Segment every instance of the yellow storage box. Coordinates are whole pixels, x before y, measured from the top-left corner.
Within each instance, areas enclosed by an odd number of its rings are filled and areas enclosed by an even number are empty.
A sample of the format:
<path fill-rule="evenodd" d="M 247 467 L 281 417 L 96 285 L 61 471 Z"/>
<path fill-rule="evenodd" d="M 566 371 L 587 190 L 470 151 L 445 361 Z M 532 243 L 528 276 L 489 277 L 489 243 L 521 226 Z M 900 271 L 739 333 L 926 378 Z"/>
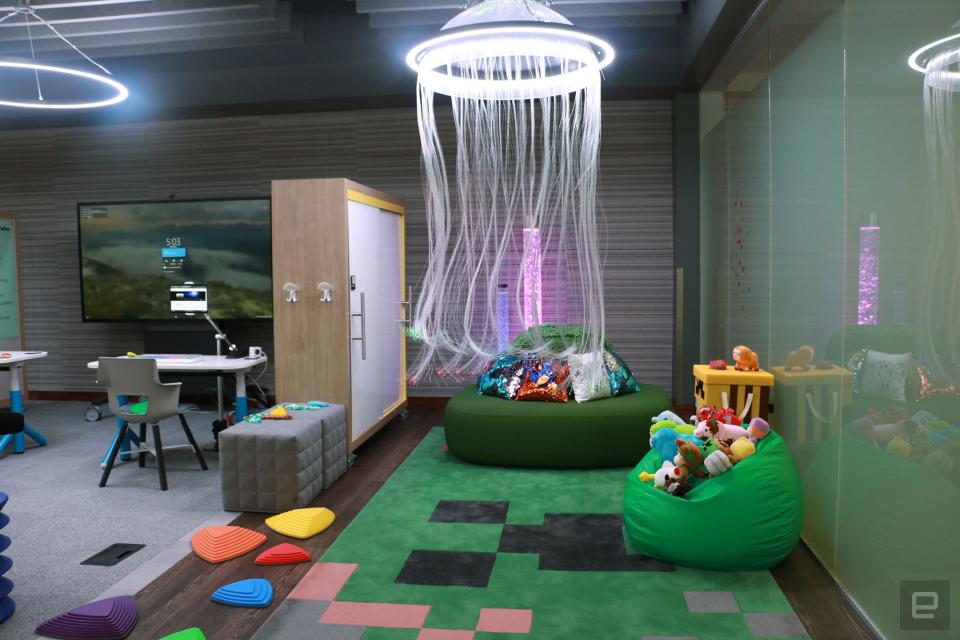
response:
<path fill-rule="evenodd" d="M 726 370 L 715 370 L 704 364 L 697 364 L 692 368 L 695 379 L 695 403 L 698 410 L 705 405 L 727 408 L 733 408 L 745 422 L 755 417 L 768 418 L 772 387 L 774 383 L 774 376 L 767 371 L 739 371 L 729 365 Z"/>
<path fill-rule="evenodd" d="M 785 370 L 783 366 L 771 367 L 776 383 L 775 400 L 774 404 L 777 430 L 787 442 L 815 442 L 822 441 L 839 432 L 842 420 L 842 408 L 852 402 L 853 373 L 834 364 L 831 369 L 810 369 L 805 371 Z"/>

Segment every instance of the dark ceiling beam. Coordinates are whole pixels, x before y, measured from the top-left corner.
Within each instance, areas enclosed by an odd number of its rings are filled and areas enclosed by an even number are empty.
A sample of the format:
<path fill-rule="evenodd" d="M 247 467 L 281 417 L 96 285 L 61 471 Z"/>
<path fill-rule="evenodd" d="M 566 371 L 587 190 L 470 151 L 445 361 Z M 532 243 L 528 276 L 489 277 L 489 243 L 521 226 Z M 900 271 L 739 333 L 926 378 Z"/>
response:
<path fill-rule="evenodd" d="M 202 42 L 224 38 L 238 37 L 242 38 L 270 34 L 284 34 L 292 31 L 291 6 L 280 4 L 274 17 L 268 20 L 243 20 L 215 23 L 194 23 L 182 21 L 178 24 L 159 23 L 149 28 L 123 28 L 110 22 L 99 25 L 86 25 L 86 30 L 74 32 L 63 28 L 61 32 L 83 51 L 103 56 L 100 50 L 121 47 L 151 46 L 166 43 L 187 43 L 195 41 L 199 50 Z M 35 23 L 32 29 L 34 48 L 39 52 L 66 51 L 75 55 L 61 40 L 48 30 Z M 18 56 L 22 57 L 28 53 L 22 33 L 12 34 L 0 31 L 0 55 Z"/>
<path fill-rule="evenodd" d="M 594 19 L 607 18 L 614 24 L 624 19 L 642 18 L 634 23 L 647 25 L 652 23 L 642 19 L 666 16 L 670 18 L 665 24 L 672 24 L 675 16 L 679 15 L 681 6 L 679 3 L 662 2 L 645 5 L 618 5 L 587 7 L 572 7 L 564 11 L 564 16 L 579 24 L 582 18 Z M 376 29 L 408 27 L 431 25 L 442 25 L 457 15 L 461 11 L 456 9 L 450 10 L 437 9 L 439 10 L 399 12 L 381 12 L 369 14 L 370 26 Z M 653 24 L 662 24 L 664 20 L 652 20 Z"/>
<path fill-rule="evenodd" d="M 466 4 L 465 0 L 355 0 L 358 13 L 366 13 L 447 9 L 462 10 Z M 553 0 L 550 4 L 555 7 L 559 7 L 558 11 L 563 14 L 571 6 L 625 5 L 664 4 L 666 0 Z M 678 5 L 687 0 L 669 0 L 669 3 Z"/>
<path fill-rule="evenodd" d="M 278 0 L 204 0 L 200 2 L 193 0 L 150 0 L 132 5 L 100 6 L 72 5 L 65 7 L 34 7 L 38 16 L 53 24 L 64 24 L 74 22 L 112 20 L 120 20 L 170 15 L 185 15 L 227 12 L 240 10 L 255 11 L 274 11 Z M 0 5 L 6 5 L 9 0 L 0 0 Z"/>
<path fill-rule="evenodd" d="M 687 11 L 683 15 L 680 26 L 684 30 L 685 40 L 682 54 L 684 58 L 683 69 L 683 78 L 679 87 L 684 91 L 698 91 L 721 62 L 726 52 L 765 0 L 690 0 Z"/>
<path fill-rule="evenodd" d="M 163 13 L 151 15 L 127 15 L 122 18 L 113 17 L 98 20 L 90 18 L 75 20 L 68 19 L 50 20 L 42 16 L 65 37 L 69 39 L 77 37 L 104 34 L 131 33 L 206 26 L 220 26 L 251 23 L 270 24 L 276 22 L 278 15 L 284 12 L 289 13 L 289 9 L 279 10 L 275 7 L 265 8 L 256 7 L 249 8 L 189 13 Z M 28 40 L 25 20 L 18 17 L 0 23 L 0 41 L 21 40 Z M 57 35 L 36 20 L 31 19 L 31 36 L 34 41 L 46 39 L 58 39 Z"/>

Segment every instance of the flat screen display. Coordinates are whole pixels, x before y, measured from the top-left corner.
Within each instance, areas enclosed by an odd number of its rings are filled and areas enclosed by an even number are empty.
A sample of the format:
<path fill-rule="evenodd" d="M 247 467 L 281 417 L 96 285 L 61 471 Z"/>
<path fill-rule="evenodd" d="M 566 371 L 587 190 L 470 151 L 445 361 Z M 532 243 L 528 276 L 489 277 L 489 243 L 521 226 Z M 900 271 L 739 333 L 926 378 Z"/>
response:
<path fill-rule="evenodd" d="M 272 274 L 271 203 L 269 198 L 247 199 L 78 204 L 78 211 L 83 319 L 87 321 L 148 321 L 187 318 L 207 310 L 213 318 L 227 320 L 272 319 Z"/>

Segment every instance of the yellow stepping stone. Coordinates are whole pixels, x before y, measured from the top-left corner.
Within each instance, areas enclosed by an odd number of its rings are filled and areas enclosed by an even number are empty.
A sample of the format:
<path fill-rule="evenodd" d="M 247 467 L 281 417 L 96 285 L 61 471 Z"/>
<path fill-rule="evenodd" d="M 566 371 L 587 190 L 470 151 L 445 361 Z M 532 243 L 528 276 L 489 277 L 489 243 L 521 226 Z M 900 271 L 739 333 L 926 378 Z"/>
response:
<path fill-rule="evenodd" d="M 266 519 L 265 524 L 278 533 L 294 538 L 305 539 L 313 536 L 323 531 L 335 521 L 335 515 L 330 509 L 322 508 L 305 508 L 288 511 Z"/>

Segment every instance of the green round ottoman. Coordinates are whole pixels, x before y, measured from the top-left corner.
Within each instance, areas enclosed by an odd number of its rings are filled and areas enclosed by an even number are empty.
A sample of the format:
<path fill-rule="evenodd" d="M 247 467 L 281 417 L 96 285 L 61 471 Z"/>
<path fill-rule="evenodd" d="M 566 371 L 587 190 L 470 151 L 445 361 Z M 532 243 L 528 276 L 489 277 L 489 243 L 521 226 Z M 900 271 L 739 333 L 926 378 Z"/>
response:
<path fill-rule="evenodd" d="M 583 403 L 556 403 L 508 400 L 477 394 L 476 387 L 469 387 L 453 397 L 446 406 L 444 424 L 448 449 L 458 458 L 472 463 L 514 467 L 547 468 L 593 468 L 633 466 L 649 449 L 650 418 L 672 407 L 669 397 L 662 389 L 649 385 L 640 385 L 637 393 Z"/>

